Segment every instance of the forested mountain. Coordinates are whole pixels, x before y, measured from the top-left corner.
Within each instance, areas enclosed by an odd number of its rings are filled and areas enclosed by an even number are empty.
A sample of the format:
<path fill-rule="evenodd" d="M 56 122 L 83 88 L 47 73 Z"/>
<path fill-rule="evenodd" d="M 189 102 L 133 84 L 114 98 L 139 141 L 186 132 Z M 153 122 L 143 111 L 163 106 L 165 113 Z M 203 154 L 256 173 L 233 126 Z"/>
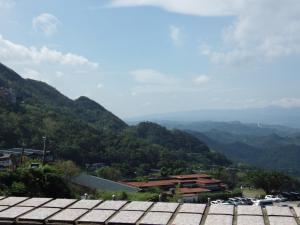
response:
<path fill-rule="evenodd" d="M 173 122 L 161 122 L 169 128 L 178 128 L 183 129 L 206 143 L 211 148 L 219 152 L 224 154 L 231 159 L 237 162 L 242 162 L 258 166 L 262 168 L 275 169 L 283 171 L 287 171 L 293 174 L 300 174 L 300 135 L 299 130 L 287 127 L 274 125 L 254 124 L 245 124 L 238 122 L 197 122 L 193 123 Z"/>
<path fill-rule="evenodd" d="M 101 162 L 121 168 L 125 176 L 132 176 L 141 166 L 143 171 L 153 168 L 169 167 L 175 169 L 189 167 L 193 165 L 229 164 L 228 160 L 221 155 L 211 152 L 206 145 L 187 133 L 179 131 L 169 131 L 159 125 L 149 124 L 142 124 L 137 127 L 131 127 L 97 103 L 85 97 L 81 97 L 74 101 L 61 94 L 54 88 L 45 83 L 28 79 L 24 79 L 13 71 L 1 64 L 0 65 L 0 148 L 6 148 L 19 147 L 24 142 L 27 147 L 34 148 L 42 148 L 42 136 L 47 136 L 47 148 L 54 152 L 57 158 L 70 159 L 80 164 L 95 162 Z M 158 132 L 163 131 L 163 135 Z"/>

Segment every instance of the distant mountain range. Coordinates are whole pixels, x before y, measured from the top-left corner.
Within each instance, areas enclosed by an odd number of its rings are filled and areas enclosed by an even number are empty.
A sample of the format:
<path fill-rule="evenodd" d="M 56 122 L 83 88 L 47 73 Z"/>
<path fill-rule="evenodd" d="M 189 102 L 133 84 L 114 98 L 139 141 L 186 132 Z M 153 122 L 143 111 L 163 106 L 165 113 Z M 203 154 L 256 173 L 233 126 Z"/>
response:
<path fill-rule="evenodd" d="M 298 129 L 275 125 L 253 124 L 246 124 L 238 122 L 185 122 L 159 121 L 160 124 L 169 128 L 170 129 L 181 129 L 186 131 L 203 141 L 211 148 L 219 152 L 224 154 L 229 158 L 237 162 L 242 162 L 263 168 L 280 170 L 294 174 L 300 175 L 300 130 Z"/>
<path fill-rule="evenodd" d="M 182 168 L 187 168 L 194 164 L 211 165 L 229 165 L 230 161 L 221 154 L 210 151 L 207 145 L 189 133 L 182 131 L 172 132 L 157 124 L 149 123 L 142 123 L 136 126 L 130 126 L 100 105 L 87 97 L 81 97 L 75 100 L 71 100 L 46 83 L 29 79 L 25 79 L 10 69 L 0 63 L 0 149 L 18 147 L 25 143 L 28 148 L 40 148 L 42 144 L 42 137 L 47 135 L 47 149 L 52 151 L 58 159 L 70 159 L 80 164 L 101 162 L 119 168 L 125 177 L 135 176 L 137 170 L 141 176 L 152 168 L 158 169 L 164 167 L 173 171 Z"/>
<path fill-rule="evenodd" d="M 293 108 L 271 107 L 267 107 L 265 108 L 259 108 L 237 109 L 207 109 L 196 111 L 186 111 L 176 112 L 161 114 L 151 115 L 129 118 L 125 121 L 131 122 L 142 121 L 162 121 L 166 120 L 175 121 L 183 121 L 187 122 L 202 121 L 215 121 L 222 122 L 239 121 L 244 123 L 267 124 L 273 124 L 287 126 L 295 128 L 300 128 L 300 108 Z"/>

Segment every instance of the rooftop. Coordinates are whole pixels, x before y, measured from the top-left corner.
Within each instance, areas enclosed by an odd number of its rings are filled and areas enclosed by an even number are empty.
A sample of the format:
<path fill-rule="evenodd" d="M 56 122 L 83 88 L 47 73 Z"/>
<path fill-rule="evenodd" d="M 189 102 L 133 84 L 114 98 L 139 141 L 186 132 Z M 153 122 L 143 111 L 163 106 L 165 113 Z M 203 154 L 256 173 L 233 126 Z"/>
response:
<path fill-rule="evenodd" d="M 44 198 L 8 197 L 0 201 L 0 224 L 21 224 L 25 225 L 40 224 L 78 224 L 85 225 L 89 224 L 98 225 L 176 225 L 264 225 L 300 225 L 300 207 L 289 207 L 267 206 L 265 209 L 258 206 L 240 206 L 236 207 L 229 205 L 217 205 L 207 206 L 204 204 L 182 203 L 184 204 L 157 202 L 159 203 L 149 202 L 108 201 L 94 200 L 60 199 L 53 200 Z"/>

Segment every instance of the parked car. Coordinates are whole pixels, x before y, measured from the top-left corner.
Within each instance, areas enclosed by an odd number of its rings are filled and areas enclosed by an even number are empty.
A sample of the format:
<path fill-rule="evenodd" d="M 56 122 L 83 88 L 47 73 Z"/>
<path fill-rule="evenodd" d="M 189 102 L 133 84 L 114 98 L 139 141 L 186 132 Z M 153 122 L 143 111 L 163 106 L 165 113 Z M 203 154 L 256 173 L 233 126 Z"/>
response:
<path fill-rule="evenodd" d="M 296 200 L 300 200 L 300 194 L 297 192 L 290 192 L 290 193 L 294 198 Z"/>
<path fill-rule="evenodd" d="M 272 200 L 274 202 L 281 202 L 281 198 L 277 196 L 271 195 L 267 195 L 266 194 L 265 199 L 270 200 Z"/>
<path fill-rule="evenodd" d="M 273 205 L 273 201 L 268 199 L 259 199 L 261 200 L 257 200 L 253 201 L 254 206 L 255 205 L 262 206 Z"/>

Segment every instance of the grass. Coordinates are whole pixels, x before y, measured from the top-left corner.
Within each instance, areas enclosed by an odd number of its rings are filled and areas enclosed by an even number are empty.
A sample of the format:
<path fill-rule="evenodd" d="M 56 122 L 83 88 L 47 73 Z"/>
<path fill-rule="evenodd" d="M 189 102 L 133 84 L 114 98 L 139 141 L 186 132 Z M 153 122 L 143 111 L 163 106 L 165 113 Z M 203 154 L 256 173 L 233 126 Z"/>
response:
<path fill-rule="evenodd" d="M 243 196 L 245 197 L 252 198 L 259 198 L 266 195 L 266 192 L 264 190 L 260 189 L 256 189 L 244 188 L 242 192 L 243 192 Z"/>

